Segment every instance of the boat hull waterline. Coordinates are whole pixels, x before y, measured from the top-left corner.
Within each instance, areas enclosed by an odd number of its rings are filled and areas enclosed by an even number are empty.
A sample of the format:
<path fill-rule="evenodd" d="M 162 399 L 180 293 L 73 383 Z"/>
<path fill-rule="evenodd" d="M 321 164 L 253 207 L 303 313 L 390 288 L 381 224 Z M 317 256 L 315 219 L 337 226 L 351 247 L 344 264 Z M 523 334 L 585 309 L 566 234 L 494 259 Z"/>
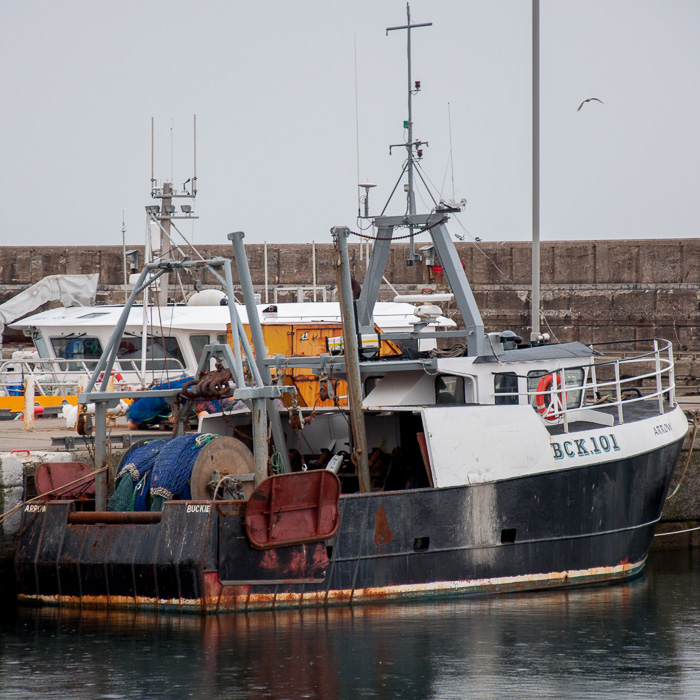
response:
<path fill-rule="evenodd" d="M 683 441 L 679 439 L 652 452 L 602 463 L 466 486 L 346 495 L 339 499 L 340 526 L 333 539 L 256 551 L 247 541 L 243 520 L 245 502 L 167 501 L 158 523 L 109 525 L 69 524 L 68 515 L 74 507 L 68 500 L 24 507 L 21 543 L 16 562 L 19 600 L 25 603 L 88 607 L 151 609 L 176 612 L 214 613 L 313 606 L 356 604 L 558 588 L 627 580 L 642 571 Z"/>

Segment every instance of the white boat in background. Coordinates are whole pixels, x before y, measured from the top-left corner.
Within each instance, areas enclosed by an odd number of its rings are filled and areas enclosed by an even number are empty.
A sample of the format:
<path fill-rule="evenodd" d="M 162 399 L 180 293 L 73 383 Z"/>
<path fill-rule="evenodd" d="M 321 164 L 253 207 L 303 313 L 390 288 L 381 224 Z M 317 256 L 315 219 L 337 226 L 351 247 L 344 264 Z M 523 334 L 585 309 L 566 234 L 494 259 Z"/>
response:
<path fill-rule="evenodd" d="M 60 405 L 64 400 L 75 404 L 78 384 L 93 372 L 124 309 L 123 305 L 86 306 L 53 308 L 11 323 L 11 328 L 22 331 L 33 340 L 34 351 L 22 351 L 0 364 L 0 406 L 15 411 L 23 410 L 24 383 L 30 376 L 34 380 L 36 400 L 42 406 Z M 112 373 L 116 390 L 141 388 L 195 374 L 203 348 L 209 343 L 226 341 L 230 318 L 225 296 L 219 290 L 204 290 L 193 295 L 187 305 L 151 306 L 131 309 Z M 258 304 L 257 308 L 272 354 L 312 355 L 324 350 L 316 341 L 341 334 L 340 308 L 338 302 L 305 302 L 281 304 Z M 387 333 L 410 331 L 423 323 L 412 303 L 380 302 L 375 309 L 376 326 Z M 433 330 L 455 327 L 455 322 L 441 315 L 426 325 Z M 244 326 L 249 322 L 244 305 L 238 305 L 238 312 Z M 421 351 L 435 346 L 434 338 L 427 338 L 421 342 Z"/>

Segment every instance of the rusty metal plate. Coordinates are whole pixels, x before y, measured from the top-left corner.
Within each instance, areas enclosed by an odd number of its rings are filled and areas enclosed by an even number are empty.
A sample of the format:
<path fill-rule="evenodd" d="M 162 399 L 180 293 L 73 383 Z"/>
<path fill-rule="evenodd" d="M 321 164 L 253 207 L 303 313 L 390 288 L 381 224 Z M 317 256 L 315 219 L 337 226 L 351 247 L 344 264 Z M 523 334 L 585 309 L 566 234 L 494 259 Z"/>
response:
<path fill-rule="evenodd" d="M 251 546 L 260 549 L 321 541 L 334 536 L 339 524 L 339 506 L 340 484 L 338 477 L 333 472 L 321 469 L 273 476 L 262 482 L 248 499 L 245 518 L 245 530 Z"/>
<path fill-rule="evenodd" d="M 81 462 L 52 462 L 41 464 L 37 467 L 34 478 L 38 495 L 53 499 L 75 499 L 83 497 L 94 497 L 95 491 L 94 473 L 90 466 Z"/>

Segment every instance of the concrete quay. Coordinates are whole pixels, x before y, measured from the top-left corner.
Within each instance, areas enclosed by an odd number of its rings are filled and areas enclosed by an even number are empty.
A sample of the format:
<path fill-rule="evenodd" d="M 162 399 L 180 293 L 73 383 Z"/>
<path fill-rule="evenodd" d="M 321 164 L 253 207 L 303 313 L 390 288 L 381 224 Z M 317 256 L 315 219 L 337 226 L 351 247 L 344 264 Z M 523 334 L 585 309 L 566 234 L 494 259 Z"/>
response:
<path fill-rule="evenodd" d="M 67 450 L 73 452 L 88 452 L 92 443 L 90 439 L 79 436 L 75 430 L 67 428 L 63 418 L 37 418 L 33 429 L 24 430 L 22 421 L 14 420 L 6 420 L 0 421 L 0 454 L 11 453 L 19 451 L 42 452 L 50 452 Z M 144 431 L 133 431 L 128 428 L 125 417 L 117 417 L 117 425 L 108 431 L 113 448 L 118 451 L 122 446 L 127 448 L 135 441 L 147 436 L 154 436 L 163 437 L 163 433 L 156 430 Z"/>

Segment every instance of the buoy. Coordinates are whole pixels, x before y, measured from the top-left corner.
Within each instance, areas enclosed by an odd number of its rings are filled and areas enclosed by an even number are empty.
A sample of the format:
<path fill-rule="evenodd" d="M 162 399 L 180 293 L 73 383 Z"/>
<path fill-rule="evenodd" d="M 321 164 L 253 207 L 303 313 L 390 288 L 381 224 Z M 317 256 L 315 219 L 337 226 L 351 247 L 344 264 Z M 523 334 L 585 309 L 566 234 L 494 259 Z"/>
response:
<path fill-rule="evenodd" d="M 546 420 L 553 421 L 558 420 L 563 412 L 563 406 L 567 399 L 566 391 L 561 391 L 562 384 L 559 375 L 550 373 L 542 377 L 537 387 L 536 394 L 536 409 Z"/>
<path fill-rule="evenodd" d="M 34 405 L 34 410 L 33 412 L 35 417 L 43 414 L 44 412 L 44 408 L 38 405 Z M 23 412 L 18 415 L 17 420 L 22 420 L 24 417 L 24 412 Z"/>
<path fill-rule="evenodd" d="M 198 292 L 192 295 L 187 302 L 187 306 L 218 306 L 223 305 L 221 301 L 227 297 L 222 291 L 214 289 L 207 289 Z"/>

